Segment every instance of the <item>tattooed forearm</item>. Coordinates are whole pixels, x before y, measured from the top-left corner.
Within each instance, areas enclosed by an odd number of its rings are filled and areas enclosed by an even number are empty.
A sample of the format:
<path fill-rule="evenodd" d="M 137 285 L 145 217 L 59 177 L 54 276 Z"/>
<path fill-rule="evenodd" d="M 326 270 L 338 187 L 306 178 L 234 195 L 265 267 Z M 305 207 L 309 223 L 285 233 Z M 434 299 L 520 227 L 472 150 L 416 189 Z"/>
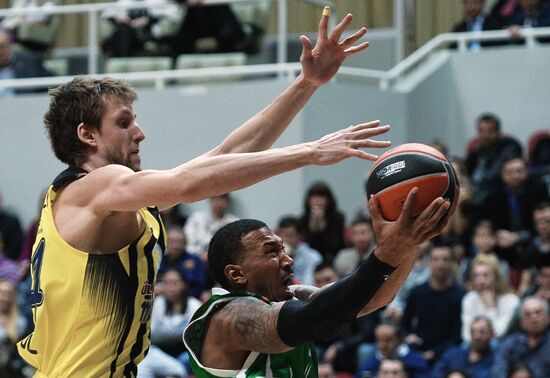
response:
<path fill-rule="evenodd" d="M 218 332 L 227 336 L 228 340 L 232 340 L 237 344 L 236 346 L 245 350 L 252 350 L 263 353 L 278 353 L 290 350 L 292 348 L 282 342 L 278 334 L 277 329 L 277 323 L 278 315 L 283 303 L 276 303 L 269 305 L 255 298 L 243 298 L 232 301 L 228 304 L 219 312 L 215 326 Z"/>
<path fill-rule="evenodd" d="M 319 290 L 319 288 L 313 286 L 307 285 L 294 285 L 290 286 L 290 288 L 293 292 L 294 296 L 298 299 L 302 301 L 307 301 L 311 299 L 311 296 Z"/>

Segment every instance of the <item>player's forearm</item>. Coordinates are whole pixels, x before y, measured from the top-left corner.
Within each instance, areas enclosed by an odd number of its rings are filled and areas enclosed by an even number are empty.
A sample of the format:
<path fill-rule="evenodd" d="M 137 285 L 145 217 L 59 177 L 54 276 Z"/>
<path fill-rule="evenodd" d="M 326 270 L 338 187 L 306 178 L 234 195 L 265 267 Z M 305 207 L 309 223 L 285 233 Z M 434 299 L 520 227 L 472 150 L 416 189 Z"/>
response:
<path fill-rule="evenodd" d="M 176 202 L 192 202 L 212 196 L 234 191 L 250 186 L 273 176 L 312 164 L 314 151 L 313 144 L 305 143 L 288 147 L 252 153 L 227 154 L 212 156 L 207 156 L 192 161 L 172 170 L 174 175 Z"/>
<path fill-rule="evenodd" d="M 301 74 L 292 84 L 267 107 L 261 111 L 229 135 L 217 148 L 210 152 L 210 155 L 243 152 L 250 152 L 261 151 L 271 147 L 284 131 L 310 98 L 318 87 L 305 81 Z"/>
<path fill-rule="evenodd" d="M 296 298 L 302 301 L 308 301 L 311 297 L 311 296 L 321 289 L 317 287 L 309 285 L 298 284 L 296 285 L 291 285 L 290 288 Z"/>

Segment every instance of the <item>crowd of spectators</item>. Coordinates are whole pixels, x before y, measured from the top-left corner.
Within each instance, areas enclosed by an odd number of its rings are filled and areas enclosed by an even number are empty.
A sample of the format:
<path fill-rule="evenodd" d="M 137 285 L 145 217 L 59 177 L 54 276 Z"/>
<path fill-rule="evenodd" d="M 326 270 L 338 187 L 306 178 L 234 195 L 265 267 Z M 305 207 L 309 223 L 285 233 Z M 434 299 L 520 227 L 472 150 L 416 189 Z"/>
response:
<path fill-rule="evenodd" d="M 384 377 L 395 371 L 407 377 L 456 377 L 493 378 L 520 376 L 527 371 L 533 378 L 550 378 L 550 188 L 546 179 L 550 174 L 550 161 L 538 162 L 536 171 L 525 157 L 529 151 L 519 142 L 501 131 L 498 116 L 483 113 L 477 120 L 478 135 L 466 146 L 465 156 L 451 158 L 461 180 L 462 190 L 458 208 L 444 232 L 421 248 L 412 272 L 390 305 L 357 321 L 337 339 L 317 346 L 323 376 Z M 231 196 L 227 194 L 209 199 L 207 208 L 184 216 L 176 210 L 166 214 L 167 248 L 160 267 L 152 318 L 151 352 L 142 365 L 140 376 L 187 376 L 190 372 L 187 353 L 180 336 L 195 309 L 209 297 L 212 288 L 216 286 L 206 267 L 208 242 L 217 229 L 238 218 L 231 210 Z M 338 206 L 337 195 L 327 182 L 314 182 L 305 193 L 302 214 L 284 215 L 274 227 L 294 261 L 295 282 L 322 287 L 350 273 L 377 245 L 368 214 L 359 202 L 356 217 L 347 223 Z M 31 282 L 29 275 L 30 242 L 36 232 L 36 219 L 24 233 L 18 218 L 4 210 L 0 202 L 0 370 L 21 371 L 25 366 L 17 356 L 12 344 L 33 325 L 29 301 Z M 479 172 L 496 172 L 493 178 Z M 433 143 L 445 152 L 444 145 Z"/>

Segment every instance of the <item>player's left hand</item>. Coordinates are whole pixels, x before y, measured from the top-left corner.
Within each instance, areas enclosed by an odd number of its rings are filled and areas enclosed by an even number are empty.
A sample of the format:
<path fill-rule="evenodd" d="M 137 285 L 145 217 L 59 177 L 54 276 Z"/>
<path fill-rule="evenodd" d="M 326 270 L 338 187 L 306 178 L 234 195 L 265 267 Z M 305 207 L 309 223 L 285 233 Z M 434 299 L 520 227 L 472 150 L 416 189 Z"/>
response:
<path fill-rule="evenodd" d="M 369 42 L 364 42 L 354 46 L 354 43 L 364 36 L 368 30 L 364 27 L 361 28 L 352 35 L 339 42 L 343 33 L 352 20 L 352 14 L 347 14 L 328 36 L 328 22 L 330 15 L 330 8 L 325 7 L 319 24 L 318 37 L 314 48 L 308 37 L 304 35 L 300 36 L 300 40 L 302 44 L 302 53 L 300 59 L 302 66 L 304 79 L 310 83 L 316 85 L 321 85 L 329 81 L 336 73 L 347 56 L 352 55 L 365 49 L 369 46 Z"/>

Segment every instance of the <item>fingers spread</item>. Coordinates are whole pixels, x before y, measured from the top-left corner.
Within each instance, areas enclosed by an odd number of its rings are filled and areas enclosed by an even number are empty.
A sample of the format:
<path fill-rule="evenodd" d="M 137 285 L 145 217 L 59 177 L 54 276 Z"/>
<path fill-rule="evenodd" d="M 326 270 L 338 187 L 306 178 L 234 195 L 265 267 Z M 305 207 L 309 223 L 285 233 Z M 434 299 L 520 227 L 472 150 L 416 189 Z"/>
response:
<path fill-rule="evenodd" d="M 341 44 L 342 47 L 347 48 L 351 46 L 358 40 L 364 36 L 367 32 L 367 28 L 363 27 L 360 29 L 352 35 L 346 38 Z"/>
<path fill-rule="evenodd" d="M 345 55 L 351 55 L 366 49 L 369 45 L 369 42 L 367 41 L 359 45 L 351 47 L 343 51 L 347 54 Z"/>
<path fill-rule="evenodd" d="M 323 10 L 322 16 L 319 25 L 318 36 L 318 40 L 329 38 L 327 36 L 328 20 L 330 13 L 330 7 L 326 6 Z"/>
<path fill-rule="evenodd" d="M 413 187 L 409 192 L 404 203 L 399 219 L 405 219 L 408 223 L 408 220 L 412 218 L 413 214 L 412 215 L 412 210 L 414 206 L 416 203 L 418 191 L 418 187 Z"/>
<path fill-rule="evenodd" d="M 373 194 L 369 199 L 368 204 L 369 209 L 373 222 L 377 221 L 381 221 L 384 219 L 383 218 L 378 200 Z"/>
<path fill-rule="evenodd" d="M 376 161 L 374 160 L 378 159 L 378 155 L 373 154 L 365 152 L 365 151 L 357 149 L 353 149 L 350 151 L 350 155 L 365 160 Z"/>
<path fill-rule="evenodd" d="M 355 131 L 360 130 L 366 128 L 371 128 L 376 127 L 380 125 L 380 121 L 378 120 L 374 120 L 366 123 L 363 123 L 355 125 L 351 125 L 349 128 L 350 131 Z"/>
<path fill-rule="evenodd" d="M 308 37 L 304 35 L 300 35 L 300 40 L 302 44 L 302 53 L 305 57 L 309 57 L 311 56 L 311 52 L 313 48 L 312 44 Z"/>
<path fill-rule="evenodd" d="M 340 39 L 342 34 L 347 27 L 351 22 L 352 20 L 352 16 L 351 14 L 347 14 L 342 20 L 334 29 L 331 34 L 330 39 L 332 41 L 335 43 L 338 43 Z"/>

